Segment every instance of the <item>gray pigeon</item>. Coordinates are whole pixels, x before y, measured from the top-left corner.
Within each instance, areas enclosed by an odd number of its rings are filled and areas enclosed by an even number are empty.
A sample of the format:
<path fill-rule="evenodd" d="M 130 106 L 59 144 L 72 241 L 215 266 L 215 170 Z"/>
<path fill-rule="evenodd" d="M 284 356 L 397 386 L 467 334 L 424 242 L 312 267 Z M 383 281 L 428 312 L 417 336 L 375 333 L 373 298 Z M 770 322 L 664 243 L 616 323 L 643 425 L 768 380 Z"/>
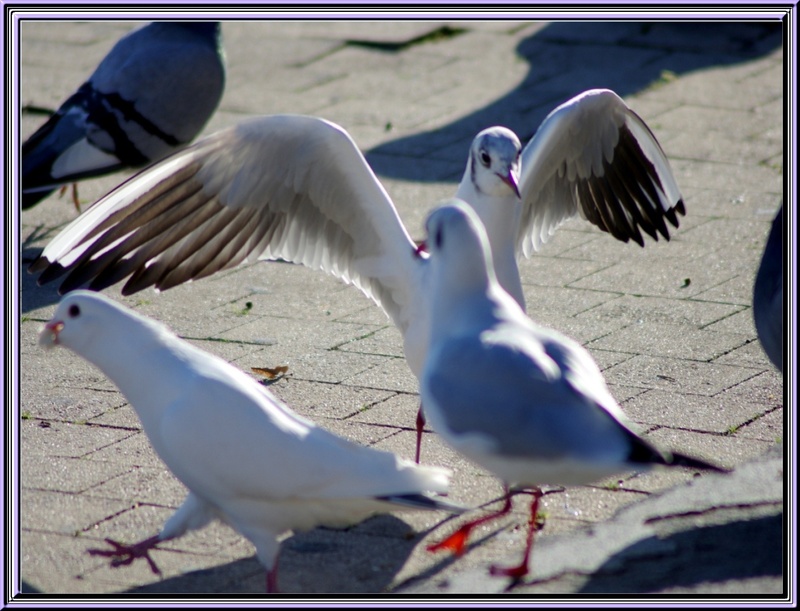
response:
<path fill-rule="evenodd" d="M 88 79 L 22 146 L 22 209 L 31 208 L 60 186 L 73 182 L 110 173 L 126 167 L 140 167 L 160 159 L 188 143 L 197 136 L 218 106 L 224 90 L 225 70 L 219 22 L 188 22 L 155 22 L 137 29 L 120 39 Z"/>

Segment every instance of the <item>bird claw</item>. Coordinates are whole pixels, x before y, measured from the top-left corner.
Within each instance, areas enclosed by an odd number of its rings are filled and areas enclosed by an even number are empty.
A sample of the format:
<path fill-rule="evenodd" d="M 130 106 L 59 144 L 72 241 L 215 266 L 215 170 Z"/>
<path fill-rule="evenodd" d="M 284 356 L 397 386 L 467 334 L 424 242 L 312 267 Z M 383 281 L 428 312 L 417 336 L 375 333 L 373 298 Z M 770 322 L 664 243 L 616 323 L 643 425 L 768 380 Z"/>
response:
<path fill-rule="evenodd" d="M 450 551 L 457 556 L 461 556 L 464 552 L 466 543 L 470 529 L 465 529 L 462 527 L 451 535 L 439 542 L 427 546 L 427 550 L 430 552 L 434 552 L 442 550 L 446 550 Z"/>
<path fill-rule="evenodd" d="M 87 550 L 89 554 L 94 555 L 112 558 L 111 562 L 111 566 L 115 568 L 122 566 L 131 564 L 136 558 L 144 558 L 148 563 L 152 572 L 160 576 L 161 571 L 149 554 L 150 549 L 155 549 L 156 545 L 159 541 L 157 537 L 153 537 L 132 545 L 125 545 L 106 537 L 105 541 L 115 549 L 108 550 L 96 549 L 92 548 Z"/>
<path fill-rule="evenodd" d="M 511 581 L 505 589 L 506 593 L 522 583 L 524 578 L 528 573 L 528 569 L 527 564 L 524 563 L 515 567 L 502 567 L 495 565 L 490 566 L 490 575 L 497 576 L 510 577 Z"/>

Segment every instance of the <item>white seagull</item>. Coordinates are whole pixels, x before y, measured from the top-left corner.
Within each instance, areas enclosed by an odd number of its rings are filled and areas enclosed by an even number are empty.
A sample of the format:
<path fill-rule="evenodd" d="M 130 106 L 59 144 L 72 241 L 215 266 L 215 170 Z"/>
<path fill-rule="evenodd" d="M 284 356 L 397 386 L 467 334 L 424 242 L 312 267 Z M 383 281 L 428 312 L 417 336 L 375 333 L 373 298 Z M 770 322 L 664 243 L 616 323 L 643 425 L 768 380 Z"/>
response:
<path fill-rule="evenodd" d="M 446 548 L 460 554 L 472 528 L 511 511 L 509 484 L 528 486 L 585 484 L 627 470 L 643 470 L 655 465 L 677 465 L 722 471 L 719 467 L 685 455 L 661 451 L 640 436 L 612 396 L 596 363 L 580 344 L 552 330 L 535 324 L 497 281 L 486 232 L 471 207 L 457 200 L 432 212 L 427 222 L 432 294 L 426 305 L 432 309 L 430 345 L 421 378 L 421 398 L 429 421 L 445 441 L 461 454 L 500 477 L 506 484 L 505 506 L 499 511 L 468 523 L 444 541 L 428 547 L 432 551 Z M 523 562 L 514 568 L 492 567 L 492 573 L 512 577 L 511 588 L 527 574 L 540 491 L 534 490 L 529 532 Z M 481 371 L 480 377 L 465 375 L 465 371 Z"/>
<path fill-rule="evenodd" d="M 225 70 L 219 22 L 155 22 L 136 29 L 119 40 L 88 79 L 21 147 L 22 209 L 31 208 L 61 185 L 106 174 L 128 167 L 138 167 L 161 159 L 195 138 L 215 111 L 222 97 L 225 80 Z"/>
<path fill-rule="evenodd" d="M 414 375 L 420 375 L 427 348 L 428 321 L 425 255 L 420 256 L 394 205 L 347 131 L 322 119 L 293 115 L 276 115 L 250 119 L 209 136 L 127 181 L 104 197 L 57 235 L 29 269 L 41 273 L 40 285 L 69 272 L 59 289 L 62 293 L 85 285 L 98 291 L 128 277 L 121 293 L 131 294 L 150 286 L 163 290 L 256 259 L 282 259 L 320 269 L 357 286 L 383 309 L 403 335 L 405 357 Z M 657 240 L 659 234 L 669 240 L 667 221 L 677 227 L 685 208 L 665 154 L 644 122 L 611 90 L 589 90 L 551 111 L 525 149 L 511 130 L 493 126 L 475 137 L 456 196 L 473 206 L 487 228 L 501 285 L 524 307 L 517 257 L 537 250 L 564 220 L 579 214 L 622 241 L 633 239 L 644 246 L 640 228 Z M 417 452 L 424 421 L 419 412 Z"/>
<path fill-rule="evenodd" d="M 462 509 L 428 494 L 447 492 L 450 474 L 447 469 L 419 466 L 387 452 L 357 445 L 331 434 L 293 412 L 254 379 L 222 359 L 205 352 L 172 334 L 166 327 L 97 293 L 76 290 L 63 298 L 39 337 L 44 347 L 63 345 L 95 365 L 114 382 L 135 410 L 154 450 L 189 492 L 181 507 L 168 519 L 160 533 L 130 547 L 107 539 L 114 549 L 89 552 L 112 557 L 114 566 L 128 564 L 140 556 L 147 559 L 153 572 L 160 571 L 148 554 L 157 544 L 202 527 L 217 517 L 254 543 L 258 557 L 267 569 L 267 591 L 277 592 L 278 537 L 290 531 L 304 531 L 320 525 L 337 527 L 356 523 L 373 514 L 398 509 L 431 509 L 459 513 Z"/>

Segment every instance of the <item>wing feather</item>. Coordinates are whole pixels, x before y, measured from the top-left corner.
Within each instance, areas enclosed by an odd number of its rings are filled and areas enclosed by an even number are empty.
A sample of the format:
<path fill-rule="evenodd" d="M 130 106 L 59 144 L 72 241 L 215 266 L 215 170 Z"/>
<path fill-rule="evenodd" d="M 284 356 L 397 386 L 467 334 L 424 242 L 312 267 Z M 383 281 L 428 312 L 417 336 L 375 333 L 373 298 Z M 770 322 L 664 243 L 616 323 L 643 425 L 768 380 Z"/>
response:
<path fill-rule="evenodd" d="M 257 259 L 282 259 L 323 270 L 355 285 L 379 304 L 399 324 L 407 324 L 404 305 L 412 301 L 417 264 L 413 255 L 414 245 L 393 204 L 349 134 L 336 125 L 317 118 L 294 115 L 275 115 L 254 118 L 212 135 L 136 175 L 100 200 L 53 239 L 30 270 L 42 273 L 39 283 L 47 282 L 67 273 L 61 292 L 85 285 L 100 290 L 128 277 L 122 291 L 127 295 L 151 286 L 161 290 Z"/>
<path fill-rule="evenodd" d="M 660 233 L 667 241 L 670 236 L 666 220 L 675 227 L 679 226 L 678 214 L 685 215 L 685 207 L 667 158 L 649 127 L 611 90 L 589 90 L 562 104 L 546 117 L 534 137 L 522 152 L 521 189 L 523 212 L 517 238 L 517 251 L 529 256 L 543 244 L 564 221 L 578 214 L 621 241 L 633 240 L 644 246 L 640 229 L 656 240 Z"/>

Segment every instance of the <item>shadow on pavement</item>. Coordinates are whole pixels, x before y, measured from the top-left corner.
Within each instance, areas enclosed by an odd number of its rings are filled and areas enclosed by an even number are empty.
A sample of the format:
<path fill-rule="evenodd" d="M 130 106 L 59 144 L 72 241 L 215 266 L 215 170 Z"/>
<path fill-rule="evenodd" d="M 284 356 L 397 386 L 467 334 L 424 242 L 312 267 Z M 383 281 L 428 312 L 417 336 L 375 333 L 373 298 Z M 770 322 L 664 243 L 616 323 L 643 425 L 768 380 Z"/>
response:
<path fill-rule="evenodd" d="M 419 535 L 413 536 L 413 529 L 400 518 L 387 514 L 373 517 L 351 528 L 337 529 L 319 528 L 292 536 L 284 541 L 280 551 L 278 572 L 279 586 L 282 593 L 324 594 L 329 593 L 363 593 L 384 591 L 403 567 L 420 539 Z M 210 568 L 180 575 L 131 589 L 126 593 L 188 593 L 263 594 L 265 590 L 265 570 L 255 556 Z"/>
<path fill-rule="evenodd" d="M 706 68 L 749 61 L 771 52 L 782 45 L 782 27 L 780 23 L 732 22 L 701 23 L 694 22 L 570 22 L 549 23 L 519 44 L 516 55 L 529 63 L 529 72 L 521 84 L 489 105 L 440 128 L 397 139 L 375 147 L 365 154 L 376 174 L 396 179 L 427 182 L 460 181 L 469 143 L 480 130 L 493 125 L 504 125 L 517 133 L 524 144 L 531 138 L 546 115 L 558 105 L 583 91 L 593 88 L 610 88 L 623 97 L 634 94 L 664 79 Z M 463 144 L 464 155 L 449 164 L 404 163 L 396 158 L 426 155 L 456 144 Z"/>
<path fill-rule="evenodd" d="M 717 583 L 733 580 L 784 575 L 780 551 L 783 544 L 782 515 L 778 514 L 753 519 L 737 521 L 722 525 L 702 527 L 673 534 L 663 538 L 652 537 L 641 541 L 611 557 L 593 574 L 578 592 L 586 594 L 615 593 L 656 593 L 669 588 L 685 588 L 704 583 Z"/>
<path fill-rule="evenodd" d="M 24 314 L 45 306 L 58 303 L 61 297 L 58 292 L 59 282 L 53 282 L 40 286 L 36 285 L 39 274 L 28 274 L 27 269 L 30 264 L 41 252 L 42 248 L 27 248 L 23 246 L 21 256 L 21 267 L 19 279 L 20 283 L 20 312 Z"/>

